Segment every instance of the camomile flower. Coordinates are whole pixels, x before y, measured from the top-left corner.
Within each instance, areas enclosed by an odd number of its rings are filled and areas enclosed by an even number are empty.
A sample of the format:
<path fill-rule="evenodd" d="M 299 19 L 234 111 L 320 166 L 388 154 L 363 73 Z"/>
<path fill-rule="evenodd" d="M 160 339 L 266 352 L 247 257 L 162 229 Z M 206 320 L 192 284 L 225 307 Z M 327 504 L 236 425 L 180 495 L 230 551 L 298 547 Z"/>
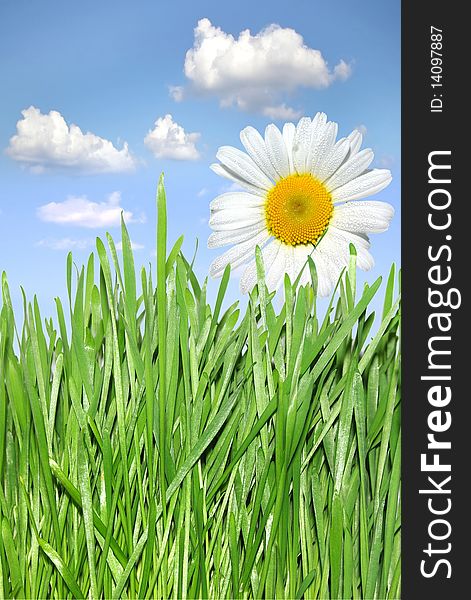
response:
<path fill-rule="evenodd" d="M 300 284 L 309 283 L 308 255 L 314 260 L 318 276 L 318 293 L 323 296 L 328 295 L 336 284 L 341 271 L 349 262 L 350 242 L 356 247 L 358 267 L 366 271 L 374 265 L 368 234 L 386 231 L 394 213 L 393 206 L 383 202 L 362 200 L 386 188 L 392 179 L 388 169 L 369 169 L 374 157 L 372 149 L 361 149 L 362 137 L 358 130 L 337 141 L 338 124 L 328 121 L 325 113 L 317 113 L 313 119 L 302 117 L 297 125 L 286 123 L 281 132 L 273 123 L 267 126 L 264 139 L 252 126 L 244 128 L 239 136 L 247 153 L 230 146 L 219 147 L 217 158 L 221 163 L 210 166 L 216 173 L 230 180 L 245 191 L 226 192 L 212 200 L 209 224 L 214 231 L 207 240 L 209 249 L 232 244 L 230 249 L 215 259 L 210 268 L 212 277 L 221 276 L 228 263 L 234 268 L 247 264 L 240 281 L 242 293 L 250 291 L 257 282 L 255 251 L 257 246 L 261 247 L 265 270 L 267 288 L 277 290 L 287 272 L 292 283 L 301 272 Z"/>

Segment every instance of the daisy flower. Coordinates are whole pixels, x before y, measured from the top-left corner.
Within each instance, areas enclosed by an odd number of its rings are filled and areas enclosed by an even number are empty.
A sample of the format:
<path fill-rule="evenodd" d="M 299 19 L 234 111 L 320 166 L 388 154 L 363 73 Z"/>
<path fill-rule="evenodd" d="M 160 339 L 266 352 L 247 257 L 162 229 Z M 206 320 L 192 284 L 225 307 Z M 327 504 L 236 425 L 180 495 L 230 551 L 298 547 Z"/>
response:
<path fill-rule="evenodd" d="M 248 264 L 239 282 L 242 293 L 250 291 L 257 282 L 255 250 L 258 245 L 261 249 L 265 268 L 267 288 L 277 290 L 287 272 L 292 282 L 302 272 L 300 284 L 311 281 L 306 259 L 311 256 L 317 268 L 319 295 L 328 295 L 334 287 L 343 268 L 348 265 L 350 242 L 356 247 L 358 267 L 366 271 L 374 265 L 368 234 L 386 231 L 394 213 L 393 206 L 383 202 L 362 200 L 386 188 L 392 179 L 388 169 L 369 169 L 374 157 L 372 149 L 361 149 L 362 134 L 355 129 L 348 137 L 337 140 L 338 124 L 328 121 L 325 113 L 317 113 L 313 119 L 304 116 L 297 124 L 285 123 L 282 132 L 273 124 L 267 126 L 264 139 L 253 126 L 241 130 L 240 139 L 247 153 L 230 146 L 219 147 L 217 158 L 221 163 L 210 166 L 216 173 L 230 180 L 244 190 L 225 193 L 215 198 L 210 205 L 211 213 L 209 223 L 213 231 L 208 240 L 209 249 L 232 244 L 230 249 L 215 259 L 210 268 L 212 277 L 221 276 L 228 263 L 234 268 Z"/>

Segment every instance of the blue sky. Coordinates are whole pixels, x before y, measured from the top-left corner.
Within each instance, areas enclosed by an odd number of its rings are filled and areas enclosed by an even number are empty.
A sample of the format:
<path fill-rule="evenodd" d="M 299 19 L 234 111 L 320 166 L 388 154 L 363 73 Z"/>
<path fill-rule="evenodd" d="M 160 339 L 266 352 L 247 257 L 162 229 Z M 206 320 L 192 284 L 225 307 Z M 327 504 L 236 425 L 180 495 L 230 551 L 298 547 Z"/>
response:
<path fill-rule="evenodd" d="M 376 267 L 359 278 L 366 282 L 388 272 L 391 262 L 400 262 L 400 3 L 396 0 L 377 2 L 366 0 L 306 0 L 223 3 L 182 0 L 90 2 L 0 0 L 0 78 L 2 90 L 0 121 L 0 270 L 7 271 L 14 302 L 19 306 L 21 284 L 30 298 L 36 293 L 45 314 L 54 314 L 53 296 L 65 294 L 65 257 L 70 246 L 77 264 L 85 262 L 96 238 L 108 230 L 118 238 L 115 215 L 121 208 L 129 215 L 128 224 L 139 266 L 152 262 L 155 242 L 155 189 L 160 171 L 164 171 L 167 190 L 170 244 L 183 232 L 185 253 L 192 254 L 196 238 L 200 240 L 196 269 L 202 278 L 219 251 L 207 249 L 209 201 L 228 187 L 209 168 L 220 145 L 240 146 L 239 131 L 250 124 L 262 131 L 270 121 L 282 125 L 286 117 L 325 111 L 330 119 L 338 122 L 341 136 L 358 126 L 365 132 L 364 143 L 375 151 L 374 166 L 391 168 L 394 182 L 377 197 L 396 206 L 396 215 L 389 232 L 372 237 Z M 274 70 L 263 84 L 248 72 L 242 83 L 230 75 L 239 48 L 234 45 L 242 31 L 250 29 L 249 46 L 257 36 L 270 41 L 266 28 L 274 24 L 285 30 L 287 43 L 303 49 L 293 70 L 277 70 L 273 56 L 267 49 L 267 71 Z M 216 73 L 206 66 L 203 46 L 185 63 L 186 52 L 195 46 L 195 29 L 200 21 L 199 37 L 232 49 L 225 64 Z M 309 72 L 308 64 L 314 50 L 320 51 L 318 70 Z M 65 139 L 47 135 L 51 126 L 66 128 Z M 229 288 L 231 299 L 240 297 L 235 279 Z M 80 128 L 71 142 L 72 123 Z M 210 282 L 210 296 L 218 284 Z"/>

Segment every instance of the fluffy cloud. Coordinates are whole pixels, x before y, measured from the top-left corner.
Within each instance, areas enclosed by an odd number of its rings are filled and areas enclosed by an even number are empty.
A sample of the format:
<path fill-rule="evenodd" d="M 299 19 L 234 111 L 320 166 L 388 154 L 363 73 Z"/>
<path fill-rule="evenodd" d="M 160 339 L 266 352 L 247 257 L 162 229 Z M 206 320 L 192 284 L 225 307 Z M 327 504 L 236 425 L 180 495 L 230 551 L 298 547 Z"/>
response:
<path fill-rule="evenodd" d="M 121 207 L 121 196 L 120 192 L 112 192 L 104 202 L 95 202 L 91 201 L 86 197 L 70 197 L 66 200 L 62 202 L 53 202 L 40 206 L 37 210 L 37 216 L 43 221 L 52 223 L 90 228 L 112 227 L 120 225 L 121 212 L 126 222 L 131 222 L 136 221 L 143 222 L 144 217 L 142 216 L 136 219 L 131 211 L 125 210 Z"/>
<path fill-rule="evenodd" d="M 44 247 L 49 249 L 61 251 L 80 250 L 85 250 L 95 246 L 95 239 L 91 238 L 74 239 L 66 237 L 58 239 L 50 238 L 39 240 L 36 244 L 37 247 Z M 131 246 L 133 250 L 139 250 L 145 248 L 142 244 L 131 242 Z M 122 242 L 117 242 L 116 247 L 117 251 L 122 251 Z"/>
<path fill-rule="evenodd" d="M 49 249 L 62 251 L 67 250 L 84 250 L 94 246 L 95 241 L 91 238 L 83 239 L 78 239 L 66 238 L 56 239 L 46 238 L 48 239 L 43 239 L 37 242 L 36 246 L 40 247 L 44 247 Z"/>
<path fill-rule="evenodd" d="M 208 188 L 204 187 L 198 191 L 197 196 L 199 198 L 206 196 L 209 192 Z"/>
<path fill-rule="evenodd" d="M 177 102 L 181 102 L 184 98 L 184 87 L 182 86 L 169 86 L 169 93 L 172 98 Z"/>
<path fill-rule="evenodd" d="M 140 250 L 144 248 L 144 245 L 141 244 L 136 242 L 131 241 L 131 249 L 135 251 Z M 117 242 L 116 244 L 116 248 L 118 251 L 122 251 L 122 242 Z"/>
<path fill-rule="evenodd" d="M 351 68 L 343 59 L 331 70 L 320 51 L 309 47 L 305 44 L 302 36 L 294 30 L 273 24 L 253 36 L 249 30 L 242 31 L 237 38 L 212 25 L 209 19 L 205 18 L 199 21 L 194 31 L 194 46 L 186 52 L 184 71 L 192 89 L 198 93 L 217 96 L 222 106 L 230 106 L 234 105 L 243 110 L 255 110 L 273 118 L 293 118 L 299 113 L 279 100 L 283 95 L 290 94 L 301 87 L 321 89 L 329 86 L 336 80 L 345 80 L 350 74 Z M 175 100 L 181 101 L 187 91 L 180 86 L 175 86 L 170 89 L 170 94 Z"/>
<path fill-rule="evenodd" d="M 17 134 L 11 137 L 6 153 L 15 160 L 28 165 L 36 172 L 40 172 L 53 168 L 58 168 L 88 173 L 110 173 L 132 171 L 137 165 L 125 142 L 121 150 L 115 147 L 112 142 L 89 132 L 85 133 L 76 125 L 72 124 L 68 125 L 59 111 L 51 111 L 47 114 L 42 114 L 38 108 L 32 106 L 22 111 L 23 118 L 17 122 Z"/>
<path fill-rule="evenodd" d="M 200 156 L 195 144 L 200 137 L 200 133 L 186 133 L 183 127 L 174 121 L 171 113 L 166 115 L 155 120 L 154 129 L 149 131 L 144 140 L 144 142 L 157 158 L 165 158 L 177 160 L 197 160 Z"/>
<path fill-rule="evenodd" d="M 277 106 L 269 106 L 263 107 L 261 112 L 266 116 L 272 119 L 277 120 L 276 119 L 288 121 L 298 119 L 302 115 L 302 111 L 298 111 L 290 107 L 284 103 Z"/>

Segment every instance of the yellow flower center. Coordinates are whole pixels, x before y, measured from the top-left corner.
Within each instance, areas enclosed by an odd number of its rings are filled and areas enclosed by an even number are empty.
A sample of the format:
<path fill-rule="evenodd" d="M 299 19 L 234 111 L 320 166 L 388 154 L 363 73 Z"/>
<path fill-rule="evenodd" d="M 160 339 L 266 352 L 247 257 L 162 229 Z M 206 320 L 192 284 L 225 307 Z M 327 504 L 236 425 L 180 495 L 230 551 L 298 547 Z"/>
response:
<path fill-rule="evenodd" d="M 275 237 L 285 244 L 293 246 L 305 244 L 316 244 L 326 231 L 333 213 L 333 205 L 331 196 L 324 185 L 310 174 L 296 174 L 280 179 L 268 193 L 265 208 L 266 220 L 268 231 Z"/>

